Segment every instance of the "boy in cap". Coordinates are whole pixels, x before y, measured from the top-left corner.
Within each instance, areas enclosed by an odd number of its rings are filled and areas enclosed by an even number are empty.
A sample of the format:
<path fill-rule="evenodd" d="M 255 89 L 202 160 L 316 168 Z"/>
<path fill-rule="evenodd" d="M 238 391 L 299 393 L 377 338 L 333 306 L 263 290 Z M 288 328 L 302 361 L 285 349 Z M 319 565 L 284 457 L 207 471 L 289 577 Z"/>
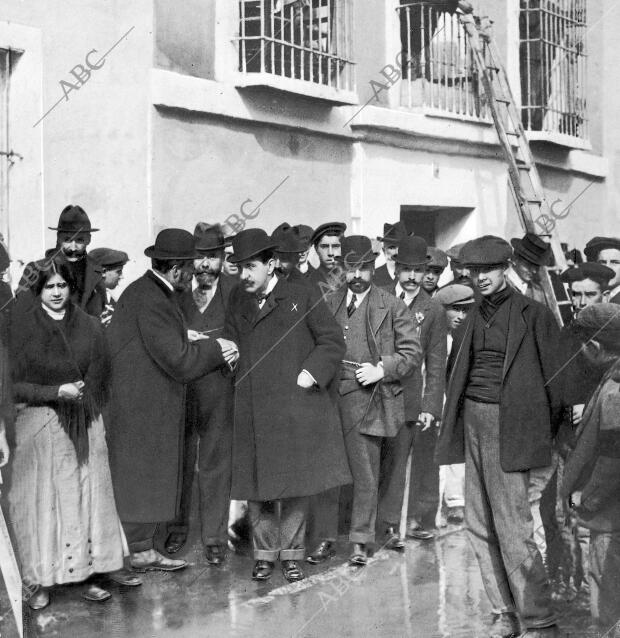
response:
<path fill-rule="evenodd" d="M 620 238 L 614 237 L 595 237 L 586 244 L 584 252 L 588 261 L 597 263 L 611 268 L 615 273 L 609 284 L 610 289 L 609 300 L 612 303 L 620 304 Z"/>
<path fill-rule="evenodd" d="M 439 248 L 428 246 L 428 253 L 430 257 L 430 261 L 427 263 L 424 277 L 422 281 L 422 287 L 429 295 L 434 296 L 438 289 L 438 283 L 441 276 L 448 264 L 448 258 L 446 253 Z"/>
<path fill-rule="evenodd" d="M 550 587 L 542 558 L 537 546 L 528 493 L 531 470 L 551 465 L 551 442 L 560 405 L 556 383 L 558 367 L 556 359 L 558 328 L 552 313 L 544 306 L 520 294 L 507 285 L 505 274 L 512 256 L 511 245 L 497 236 L 484 236 L 466 243 L 461 252 L 461 260 L 470 270 L 474 284 L 482 298 L 455 334 L 449 365 L 451 371 L 437 449 L 437 459 L 441 464 L 466 463 L 465 518 L 470 540 L 479 563 L 484 585 L 495 614 L 491 636 L 516 636 L 519 631 L 519 617 L 526 629 L 524 636 L 535 638 L 559 635 L 551 604 Z"/>
<path fill-rule="evenodd" d="M 589 571 L 591 613 L 594 621 L 605 634 L 611 637 L 620 635 L 618 624 L 620 616 L 620 502 L 618 495 L 620 488 L 620 311 L 615 304 L 594 304 L 581 311 L 571 327 L 581 342 L 584 355 L 592 364 L 603 372 L 603 377 L 589 400 L 577 431 L 576 443 L 565 464 L 561 492 L 575 510 L 581 524 L 590 530 Z"/>
<path fill-rule="evenodd" d="M 318 256 L 320 262 L 318 268 L 312 268 L 308 276 L 312 282 L 318 286 L 320 283 L 329 284 L 333 277 L 330 276 L 337 266 L 337 258 L 341 256 L 341 246 L 346 228 L 346 224 L 339 222 L 329 222 L 319 226 L 312 235 L 311 242 Z"/>
<path fill-rule="evenodd" d="M 383 287 L 388 286 L 394 283 L 396 277 L 394 257 L 398 251 L 398 246 L 400 242 L 411 234 L 407 230 L 403 222 L 400 221 L 393 224 L 385 223 L 384 228 L 383 236 L 377 238 L 382 244 L 382 250 L 385 260 L 385 264 L 376 269 L 374 276 L 373 283 L 378 286 Z"/>
<path fill-rule="evenodd" d="M 95 249 L 90 252 L 90 257 L 100 266 L 104 284 L 106 289 L 106 302 L 104 310 L 100 318 L 103 325 L 107 327 L 111 321 L 116 303 L 116 299 L 111 295 L 110 291 L 116 289 L 123 275 L 123 269 L 129 258 L 126 252 L 103 247 Z"/>
<path fill-rule="evenodd" d="M 560 277 L 561 281 L 568 284 L 574 314 L 576 315 L 585 308 L 591 305 L 609 301 L 609 283 L 615 278 L 615 273 L 611 268 L 595 262 L 586 262 L 563 272 Z"/>

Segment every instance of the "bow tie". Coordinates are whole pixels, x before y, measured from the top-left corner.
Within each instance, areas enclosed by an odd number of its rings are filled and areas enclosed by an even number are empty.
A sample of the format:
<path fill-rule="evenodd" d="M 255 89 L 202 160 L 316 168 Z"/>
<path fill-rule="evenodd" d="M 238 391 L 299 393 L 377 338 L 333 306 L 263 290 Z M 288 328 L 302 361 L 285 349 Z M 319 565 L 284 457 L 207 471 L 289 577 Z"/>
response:
<path fill-rule="evenodd" d="M 256 297 L 257 302 L 260 304 L 264 301 L 269 297 L 270 293 L 256 293 L 255 297 Z"/>

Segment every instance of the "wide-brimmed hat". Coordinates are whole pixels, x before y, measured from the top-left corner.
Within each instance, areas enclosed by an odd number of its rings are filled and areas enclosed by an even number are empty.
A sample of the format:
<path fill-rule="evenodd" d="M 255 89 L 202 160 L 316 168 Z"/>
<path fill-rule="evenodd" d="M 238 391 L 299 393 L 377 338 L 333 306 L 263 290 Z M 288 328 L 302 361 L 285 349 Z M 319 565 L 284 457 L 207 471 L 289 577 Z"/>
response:
<path fill-rule="evenodd" d="M 371 241 L 368 237 L 360 235 L 352 235 L 344 238 L 342 242 L 341 255 L 337 259 L 343 263 L 345 267 L 359 267 L 368 264 L 374 264 L 377 255 L 373 250 Z"/>
<path fill-rule="evenodd" d="M 98 228 L 92 228 L 90 220 L 86 212 L 78 205 L 68 205 L 61 211 L 57 227 L 49 227 L 49 229 L 59 232 L 82 233 L 89 233 L 98 231 Z"/>
<path fill-rule="evenodd" d="M 595 262 L 586 262 L 568 269 L 561 273 L 560 278 L 564 283 L 571 283 L 577 281 L 581 281 L 588 279 L 598 282 L 605 288 L 615 276 L 614 270 L 602 264 Z"/>
<path fill-rule="evenodd" d="M 306 242 L 299 236 L 299 227 L 291 227 L 288 223 L 284 222 L 277 227 L 272 233 L 271 238 L 277 245 L 276 251 L 280 253 L 301 253 L 306 251 L 308 247 Z"/>
<path fill-rule="evenodd" d="M 196 259 L 202 256 L 195 250 L 195 240 L 193 235 L 186 230 L 174 228 L 169 228 L 159 232 L 155 240 L 155 244 L 145 249 L 144 254 L 150 258 L 162 260 L 185 260 Z"/>
<path fill-rule="evenodd" d="M 459 257 L 460 262 L 464 267 L 498 266 L 507 264 L 513 253 L 510 243 L 499 237 L 491 235 L 486 235 L 467 242 L 461 249 Z"/>
<path fill-rule="evenodd" d="M 447 255 L 444 251 L 436 247 L 428 246 L 428 253 L 430 257 L 430 260 L 426 266 L 436 268 L 443 270 L 447 267 L 448 263 L 448 259 Z"/>
<path fill-rule="evenodd" d="M 211 224 L 204 222 L 198 222 L 194 230 L 195 245 L 195 249 L 200 252 L 204 252 L 222 249 L 226 246 L 226 242 L 222 228 L 220 224 Z"/>
<path fill-rule="evenodd" d="M 343 235 L 347 227 L 345 223 L 339 222 L 329 222 L 321 225 L 316 229 L 312 235 L 311 240 L 311 244 L 316 244 L 323 236 L 327 234 L 338 235 Z"/>
<path fill-rule="evenodd" d="M 414 234 L 409 232 L 402 220 L 393 224 L 385 223 L 384 224 L 383 236 L 377 237 L 378 240 L 384 242 L 397 244 L 402 240 Z"/>
<path fill-rule="evenodd" d="M 294 226 L 298 231 L 299 237 L 306 245 L 306 249 L 311 245 L 311 241 L 314 231 L 314 230 L 311 226 L 301 224 Z"/>
<path fill-rule="evenodd" d="M 129 255 L 125 252 L 105 247 L 101 247 L 91 250 L 88 254 L 98 265 L 108 269 L 123 266 L 129 261 Z"/>
<path fill-rule="evenodd" d="M 246 229 L 241 231 L 232 238 L 233 255 L 227 259 L 232 263 L 238 263 L 251 258 L 265 251 L 275 251 L 277 247 L 277 242 L 274 242 L 265 231 L 261 229 L 254 228 L 252 229 Z"/>
<path fill-rule="evenodd" d="M 398 245 L 398 251 L 394 258 L 394 263 L 406 266 L 418 266 L 427 265 L 430 260 L 427 243 L 422 237 L 416 236 L 411 236 L 402 240 Z"/>
<path fill-rule="evenodd" d="M 475 301 L 473 289 L 469 286 L 458 283 L 450 283 L 438 290 L 434 297 L 434 299 L 444 306 L 465 306 L 473 304 Z"/>
<path fill-rule="evenodd" d="M 532 233 L 528 233 L 522 238 L 513 238 L 510 242 L 514 250 L 514 254 L 535 265 L 542 266 L 548 265 L 551 254 L 551 246 L 541 238 Z"/>
<path fill-rule="evenodd" d="M 610 248 L 620 250 L 620 238 L 612 237 L 601 237 L 597 236 L 588 241 L 584 249 L 584 252 L 588 261 L 596 261 L 598 255 L 601 250 L 610 249 Z"/>

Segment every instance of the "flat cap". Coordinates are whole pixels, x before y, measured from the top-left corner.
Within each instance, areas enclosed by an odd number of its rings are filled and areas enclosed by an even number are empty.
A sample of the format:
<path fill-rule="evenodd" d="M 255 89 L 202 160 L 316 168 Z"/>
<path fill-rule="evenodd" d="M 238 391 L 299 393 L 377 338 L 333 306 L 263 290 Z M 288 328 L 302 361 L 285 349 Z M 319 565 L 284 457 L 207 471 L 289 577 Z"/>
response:
<path fill-rule="evenodd" d="M 560 277 L 563 282 L 568 283 L 578 281 L 582 281 L 586 279 L 591 279 L 600 283 L 604 286 L 607 286 L 610 280 L 614 278 L 615 273 L 611 268 L 595 262 L 586 262 L 568 269 L 561 273 Z"/>
<path fill-rule="evenodd" d="M 446 268 L 448 264 L 448 257 L 446 253 L 442 250 L 435 247 L 429 246 L 427 250 L 431 259 L 429 263 L 428 261 L 427 267 L 432 267 L 441 268 L 442 270 Z"/>
<path fill-rule="evenodd" d="M 465 243 L 460 252 L 459 262 L 466 266 L 490 266 L 506 264 L 512 256 L 512 249 L 509 243 L 503 239 L 499 237 L 491 235 L 486 235 Z"/>
<path fill-rule="evenodd" d="M 608 346 L 617 351 L 620 343 L 620 305 L 612 303 L 598 303 L 586 307 L 578 313 L 571 325 L 572 330 L 577 333 L 583 341 L 594 339 Z"/>
<path fill-rule="evenodd" d="M 602 250 L 611 248 L 620 250 L 620 238 L 610 237 L 601 237 L 597 236 L 588 241 L 584 249 L 584 252 L 588 261 L 596 261 L 599 252 Z"/>
<path fill-rule="evenodd" d="M 323 224 L 316 228 L 311 238 L 311 243 L 314 244 L 320 240 L 324 235 L 328 234 L 339 235 L 343 235 L 347 227 L 345 223 L 339 222 L 329 222 Z"/>
<path fill-rule="evenodd" d="M 434 297 L 434 298 L 445 307 L 447 306 L 460 305 L 469 305 L 475 302 L 473 289 L 469 286 L 458 283 L 450 283 L 438 290 Z"/>
<path fill-rule="evenodd" d="M 100 266 L 108 268 L 125 265 L 129 260 L 128 254 L 123 251 L 116 250 L 111 248 L 103 247 L 91 250 L 88 254 Z"/>
<path fill-rule="evenodd" d="M 460 263 L 460 252 L 465 243 L 461 243 L 453 245 L 445 252 L 452 262 Z"/>

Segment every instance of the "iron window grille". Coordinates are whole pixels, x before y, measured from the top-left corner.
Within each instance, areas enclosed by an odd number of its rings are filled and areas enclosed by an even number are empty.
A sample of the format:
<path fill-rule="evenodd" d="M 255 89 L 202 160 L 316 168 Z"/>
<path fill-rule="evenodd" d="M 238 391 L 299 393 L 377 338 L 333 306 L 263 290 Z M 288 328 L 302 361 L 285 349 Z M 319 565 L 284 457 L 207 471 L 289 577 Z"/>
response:
<path fill-rule="evenodd" d="M 554 132 L 584 139 L 588 138 L 588 123 L 586 107 L 586 0 L 520 0 L 520 65 L 523 126 L 528 130 Z"/>
<path fill-rule="evenodd" d="M 397 10 L 399 15 L 402 56 L 402 75 L 401 104 L 409 108 L 421 106 L 476 119 L 489 119 L 483 85 L 475 64 L 469 40 L 455 12 L 456 2 L 449 0 L 402 0 Z"/>
<path fill-rule="evenodd" d="M 350 0 L 240 0 L 239 70 L 244 73 L 262 73 L 320 84 L 336 89 L 353 90 L 353 83 L 351 53 Z"/>

